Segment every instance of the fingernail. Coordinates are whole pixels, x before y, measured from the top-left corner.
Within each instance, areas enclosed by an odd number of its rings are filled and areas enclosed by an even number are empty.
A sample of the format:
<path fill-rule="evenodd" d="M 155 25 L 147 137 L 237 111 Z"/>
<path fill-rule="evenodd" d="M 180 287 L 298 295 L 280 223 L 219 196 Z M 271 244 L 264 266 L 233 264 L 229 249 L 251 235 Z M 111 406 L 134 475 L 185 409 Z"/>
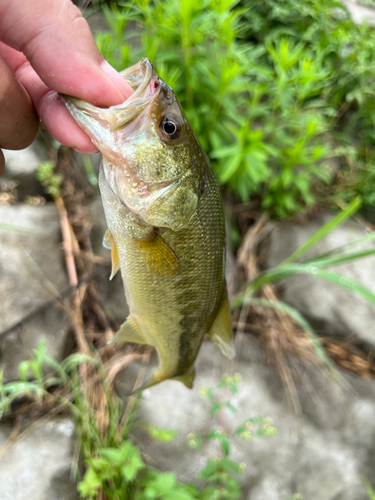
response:
<path fill-rule="evenodd" d="M 133 93 L 133 89 L 130 86 L 112 66 L 105 60 L 101 65 L 102 70 L 110 80 L 114 83 L 121 93 L 124 99 L 126 99 Z"/>
<path fill-rule="evenodd" d="M 84 150 L 81 149 L 77 147 L 73 146 L 72 147 L 73 149 L 79 153 L 82 154 L 88 155 L 95 154 L 99 152 L 99 151 L 94 145 L 92 148 L 88 148 Z"/>

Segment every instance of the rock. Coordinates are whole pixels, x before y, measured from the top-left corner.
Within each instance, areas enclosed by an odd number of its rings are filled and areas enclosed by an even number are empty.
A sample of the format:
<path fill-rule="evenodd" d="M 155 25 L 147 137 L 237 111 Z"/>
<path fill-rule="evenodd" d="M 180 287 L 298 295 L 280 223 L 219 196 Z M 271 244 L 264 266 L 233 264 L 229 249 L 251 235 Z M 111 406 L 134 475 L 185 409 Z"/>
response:
<path fill-rule="evenodd" d="M 237 357 L 233 362 L 228 362 L 211 342 L 204 343 L 197 359 L 196 378 L 192 391 L 175 381 L 166 381 L 145 391 L 137 412 L 138 418 L 130 432 L 143 442 L 146 455 L 150 457 L 151 464 L 162 470 L 175 470 L 180 480 L 187 482 L 196 481 L 199 472 L 205 465 L 209 456 L 216 456 L 212 446 L 196 452 L 187 445 L 187 434 L 192 433 L 204 433 L 218 426 L 218 418 L 209 415 L 210 403 L 199 396 L 200 387 L 217 386 L 223 373 L 240 373 L 242 380 L 237 394 L 231 397 L 231 402 L 237 413 L 227 413 L 225 417 L 226 427 L 231 430 L 253 416 L 271 417 L 277 431 L 276 437 L 256 437 L 249 442 L 237 437 L 231 439 L 231 458 L 246 465 L 245 471 L 240 477 L 244 500 L 286 500 L 298 491 L 307 500 L 369 500 L 363 483 L 366 476 L 375 487 L 374 469 L 375 463 L 375 381 L 363 380 L 345 373 L 341 375 L 352 390 L 343 389 L 339 384 L 315 367 L 303 371 L 297 388 L 300 408 L 299 415 L 288 405 L 285 391 L 279 378 L 270 372 L 262 351 L 254 339 L 241 336 L 236 339 Z M 172 443 L 151 443 L 143 429 L 152 421 L 159 428 L 177 429 L 179 433 Z M 128 386 L 134 382 L 134 366 L 128 369 Z"/>
<path fill-rule="evenodd" d="M 330 335 L 337 337 L 344 337 L 348 336 L 375 348 L 375 306 L 361 296 L 343 287 L 310 275 L 297 275 L 283 281 L 281 295 L 283 300 L 297 309 L 309 319 L 319 334 Z M 275 267 L 295 251 L 325 223 L 333 216 L 325 214 L 303 225 L 288 223 L 279 224 L 272 234 L 266 264 L 266 268 Z M 367 231 L 356 222 L 351 221 L 337 228 L 314 246 L 302 259 L 311 258 L 358 239 L 366 235 Z M 369 257 L 364 259 L 350 262 L 331 269 L 344 277 L 353 279 L 375 293 L 375 257 Z"/>
<path fill-rule="evenodd" d="M 33 206 L 22 204 L 0 207 L 0 333 L 46 302 L 51 300 L 56 293 L 64 291 L 69 286 L 64 267 L 58 214 L 55 205 Z M 0 341 L 0 364 L 5 364 L 5 380 L 15 380 L 18 376 L 18 364 L 24 359 L 29 358 L 31 349 L 35 349 L 42 338 L 46 341 L 48 354 L 59 360 L 63 359 L 67 340 L 68 322 L 65 314 L 56 307 L 51 306 L 42 313 L 36 315 L 22 326 Z M 27 232 L 1 228 L 2 223 L 27 228 Z"/>
<path fill-rule="evenodd" d="M 371 26 L 375 26 L 375 9 L 368 6 L 364 5 L 365 2 L 356 2 L 352 0 L 341 0 L 341 2 L 348 10 L 353 20 L 356 24 L 360 24 L 366 22 Z"/>
<path fill-rule="evenodd" d="M 27 195 L 32 196 L 43 195 L 43 189 L 36 177 L 37 169 L 41 162 L 45 161 L 47 157 L 46 153 L 43 147 L 38 141 L 34 141 L 34 143 L 25 149 L 17 151 L 9 150 L 3 150 L 5 161 L 5 169 L 1 179 L 5 181 L 8 180 L 17 181 L 18 185 L 17 187 L 18 199 L 22 201 Z"/>
<path fill-rule="evenodd" d="M 54 417 L 49 420 L 29 421 L 27 426 L 21 429 L 20 437 L 15 440 L 0 459 L 0 500 L 78 500 L 75 483 L 71 477 L 72 456 L 74 441 L 74 425 L 71 419 L 64 417 Z M 0 450 L 11 435 L 12 427 L 6 424 L 0 424 Z"/>

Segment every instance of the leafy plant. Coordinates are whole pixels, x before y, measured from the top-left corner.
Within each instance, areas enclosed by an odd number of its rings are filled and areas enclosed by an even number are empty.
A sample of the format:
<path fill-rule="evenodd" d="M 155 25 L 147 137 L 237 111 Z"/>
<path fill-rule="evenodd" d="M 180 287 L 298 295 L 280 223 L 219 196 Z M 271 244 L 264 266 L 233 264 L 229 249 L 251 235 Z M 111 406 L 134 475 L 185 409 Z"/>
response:
<path fill-rule="evenodd" d="M 253 0 L 208 0 L 204 2 L 180 0 L 133 0 L 102 6 L 109 30 L 97 33 L 97 43 L 106 58 L 119 70 L 147 55 L 162 78 L 174 88 L 196 133 L 210 157 L 220 183 L 242 200 L 256 199 L 263 208 L 280 218 L 298 212 L 321 196 L 338 198 L 347 202 L 359 194 L 367 205 L 375 207 L 374 118 L 375 102 L 373 86 L 374 77 L 375 31 L 372 27 L 355 25 L 345 7 L 337 0 L 267 0 L 260 2 Z M 329 161 L 333 156 L 341 169 L 338 174 Z"/>
<path fill-rule="evenodd" d="M 174 472 L 160 472 L 144 462 L 140 450 L 128 439 L 129 424 L 122 421 L 119 401 L 106 384 L 104 368 L 97 355 L 72 354 L 60 364 L 47 355 L 45 342 L 41 341 L 30 360 L 22 362 L 19 368 L 20 381 L 2 384 L 2 370 L 0 374 L 0 418 L 11 409 L 11 405 L 22 398 L 31 398 L 38 401 L 50 398 L 55 398 L 57 403 L 70 410 L 76 422 L 76 433 L 86 471 L 78 483 L 78 490 L 82 498 L 90 500 L 96 499 L 101 489 L 109 500 L 147 500 L 151 499 L 176 500 L 202 500 L 240 498 L 240 488 L 237 476 L 246 467 L 230 458 L 230 440 L 236 437 L 249 440 L 256 436 L 271 436 L 276 432 L 269 419 L 258 417 L 249 419 L 235 429 L 230 431 L 223 425 L 226 411 L 236 411 L 230 401 L 230 396 L 237 392 L 240 379 L 238 374 L 232 376 L 224 375 L 216 388 L 202 388 L 201 393 L 211 404 L 210 414 L 219 415 L 221 425 L 205 435 L 189 434 L 188 441 L 191 447 L 201 451 L 207 441 L 218 443 L 218 455 L 210 460 L 198 476 L 206 484 L 200 489 L 193 485 L 179 482 Z M 108 426 L 104 432 L 98 428 L 95 416 L 95 409 L 90 406 L 86 393 L 87 387 L 83 386 L 78 375 L 78 371 L 84 363 L 86 367 L 93 367 L 99 375 L 108 413 Z M 170 442 L 177 435 L 175 430 L 157 428 L 154 424 L 150 424 L 147 429 L 153 439 L 163 442 Z M 53 370 L 52 374 L 44 375 L 45 367 Z M 57 388 L 65 388 L 64 392 L 56 391 Z"/>
<path fill-rule="evenodd" d="M 55 165 L 55 161 L 45 161 L 40 164 L 37 171 L 37 178 L 40 182 L 44 188 L 44 190 L 54 198 L 58 197 L 60 193 L 60 188 L 62 181 L 62 176 L 54 172 Z"/>
<path fill-rule="evenodd" d="M 275 434 L 276 430 L 269 418 L 257 417 L 248 419 L 242 424 L 233 429 L 229 429 L 226 423 L 227 412 L 233 413 L 237 411 L 230 400 L 233 395 L 237 393 L 239 384 L 241 379 L 239 373 L 232 376 L 224 375 L 217 387 L 202 387 L 200 391 L 201 396 L 208 400 L 211 405 L 210 413 L 219 417 L 219 426 L 205 434 L 192 433 L 188 435 L 188 441 L 190 446 L 200 452 L 209 441 L 217 444 L 217 456 L 209 459 L 207 464 L 199 474 L 199 478 L 207 483 L 198 497 L 203 500 L 235 499 L 241 497 L 241 493 L 238 475 L 245 470 L 245 465 L 230 458 L 231 450 L 231 440 L 236 437 L 249 441 L 257 436 L 271 436 Z"/>
<path fill-rule="evenodd" d="M 321 165 L 322 160 L 333 154 L 322 134 L 328 130 L 327 109 L 312 102 L 322 91 L 329 74 L 321 65 L 315 53 L 301 43 L 285 37 L 256 45 L 244 39 L 245 25 L 243 18 L 250 11 L 250 7 L 240 5 L 237 0 L 198 1 L 170 0 L 166 2 L 137 0 L 102 7 L 110 32 L 99 32 L 96 36 L 97 44 L 104 55 L 117 69 L 121 69 L 147 55 L 162 78 L 174 88 L 194 129 L 213 162 L 219 181 L 245 201 L 254 195 L 261 199 L 262 207 L 270 209 L 275 215 L 284 216 L 296 212 L 313 201 L 312 186 L 314 179 L 329 180 L 329 169 Z M 127 23 L 133 20 L 137 22 L 137 31 L 127 28 Z"/>

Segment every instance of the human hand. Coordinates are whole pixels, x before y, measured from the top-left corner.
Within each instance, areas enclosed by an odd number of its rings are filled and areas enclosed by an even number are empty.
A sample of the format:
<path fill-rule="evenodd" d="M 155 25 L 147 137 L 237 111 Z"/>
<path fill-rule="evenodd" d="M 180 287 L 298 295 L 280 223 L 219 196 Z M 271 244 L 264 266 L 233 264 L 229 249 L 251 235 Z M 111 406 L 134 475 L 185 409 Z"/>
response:
<path fill-rule="evenodd" d="M 103 58 L 96 46 L 88 25 L 77 8 L 68 0 L 0 0 L 0 147 L 8 149 L 21 149 L 27 147 L 35 138 L 39 124 L 39 117 L 51 135 L 61 143 L 87 154 L 98 151 L 88 137 L 73 120 L 58 95 L 62 93 L 82 99 L 97 106 L 106 107 L 119 104 L 131 95 L 132 89 L 123 79 Z M 0 149 L 0 175 L 4 167 L 4 158 Z"/>

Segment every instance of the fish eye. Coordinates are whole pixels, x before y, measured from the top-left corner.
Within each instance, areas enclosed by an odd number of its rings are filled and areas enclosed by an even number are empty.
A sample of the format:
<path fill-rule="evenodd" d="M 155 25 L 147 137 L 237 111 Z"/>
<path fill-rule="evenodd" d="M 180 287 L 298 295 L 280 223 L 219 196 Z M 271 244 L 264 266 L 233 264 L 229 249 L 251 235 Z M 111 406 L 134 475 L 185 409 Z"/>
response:
<path fill-rule="evenodd" d="M 160 124 L 160 127 L 163 133 L 170 139 L 174 139 L 178 138 L 181 134 L 182 130 L 182 126 L 181 125 L 175 118 L 169 117 L 164 117 Z"/>

